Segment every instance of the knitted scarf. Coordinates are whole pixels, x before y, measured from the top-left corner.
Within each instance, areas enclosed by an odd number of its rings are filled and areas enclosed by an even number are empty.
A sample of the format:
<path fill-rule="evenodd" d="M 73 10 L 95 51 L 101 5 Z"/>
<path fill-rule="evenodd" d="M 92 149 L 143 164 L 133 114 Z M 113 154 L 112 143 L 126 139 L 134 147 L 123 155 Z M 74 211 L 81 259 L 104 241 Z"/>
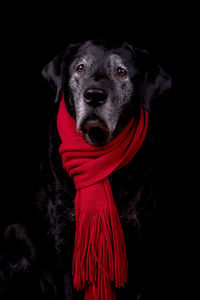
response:
<path fill-rule="evenodd" d="M 62 142 L 59 148 L 59 152 L 61 156 L 63 167 L 73 179 L 76 190 L 75 203 L 76 225 L 75 243 L 72 264 L 73 285 L 76 290 L 80 290 L 85 289 L 85 300 L 115 300 L 115 288 L 123 287 L 127 280 L 128 267 L 125 246 L 124 235 L 120 220 L 114 200 L 108 176 L 115 170 L 125 166 L 134 156 L 142 145 L 146 135 L 148 119 L 148 113 L 140 105 L 140 115 L 138 119 L 132 118 L 120 134 L 106 145 L 101 147 L 95 147 L 88 144 L 84 141 L 81 132 L 76 132 L 76 122 L 69 114 L 66 107 L 63 94 L 59 109 L 57 119 L 57 128 Z"/>

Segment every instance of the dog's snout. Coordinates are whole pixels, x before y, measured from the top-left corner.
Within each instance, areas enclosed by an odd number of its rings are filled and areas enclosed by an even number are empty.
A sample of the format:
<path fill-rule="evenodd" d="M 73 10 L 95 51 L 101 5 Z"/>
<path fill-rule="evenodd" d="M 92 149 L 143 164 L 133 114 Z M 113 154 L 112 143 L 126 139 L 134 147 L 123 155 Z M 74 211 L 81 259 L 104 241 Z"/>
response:
<path fill-rule="evenodd" d="M 99 89 L 90 89 L 86 90 L 86 91 L 84 95 L 84 98 L 87 104 L 91 106 L 96 107 L 102 105 L 104 103 L 105 103 L 107 95 L 106 94 L 103 90 Z"/>

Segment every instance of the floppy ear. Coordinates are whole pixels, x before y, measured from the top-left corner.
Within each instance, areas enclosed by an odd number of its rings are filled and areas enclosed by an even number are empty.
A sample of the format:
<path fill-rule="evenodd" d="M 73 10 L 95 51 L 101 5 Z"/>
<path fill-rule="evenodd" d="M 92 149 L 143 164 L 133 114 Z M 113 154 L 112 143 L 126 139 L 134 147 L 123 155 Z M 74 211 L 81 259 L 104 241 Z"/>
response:
<path fill-rule="evenodd" d="M 77 44 L 72 44 L 70 45 L 63 51 L 58 55 L 43 68 L 42 72 L 41 72 L 43 77 L 50 85 L 55 93 L 55 103 L 61 100 L 63 89 L 65 78 L 67 71 L 67 67 L 70 62 L 72 59 L 72 57 L 75 53 L 79 46 L 78 42 Z"/>
<path fill-rule="evenodd" d="M 57 56 L 44 67 L 42 71 L 42 75 L 47 82 L 49 83 L 56 95 L 55 96 L 55 102 L 57 102 L 61 99 L 63 87 L 63 81 L 64 77 L 63 70 L 64 69 L 63 67 L 64 61 L 63 63 L 64 53 L 62 53 Z"/>
<path fill-rule="evenodd" d="M 139 81 L 140 95 L 143 107 L 148 111 L 150 111 L 151 107 L 152 99 L 157 98 L 163 94 L 164 92 L 170 88 L 172 83 L 170 75 L 169 75 L 157 64 L 156 63 L 151 56 L 148 51 L 144 50 L 136 49 L 136 55 L 138 56 L 139 64 Z"/>

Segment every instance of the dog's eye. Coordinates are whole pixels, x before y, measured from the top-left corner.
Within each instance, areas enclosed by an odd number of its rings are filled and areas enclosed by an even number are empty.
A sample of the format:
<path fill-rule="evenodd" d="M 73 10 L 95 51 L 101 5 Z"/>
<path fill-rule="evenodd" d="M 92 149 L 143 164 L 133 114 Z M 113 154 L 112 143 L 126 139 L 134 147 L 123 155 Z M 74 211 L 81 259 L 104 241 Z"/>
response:
<path fill-rule="evenodd" d="M 126 76 L 127 72 L 124 68 L 119 67 L 117 70 L 117 74 L 122 77 Z"/>
<path fill-rule="evenodd" d="M 77 70 L 80 74 L 81 73 L 85 70 L 85 65 L 84 64 L 80 64 L 77 68 Z"/>

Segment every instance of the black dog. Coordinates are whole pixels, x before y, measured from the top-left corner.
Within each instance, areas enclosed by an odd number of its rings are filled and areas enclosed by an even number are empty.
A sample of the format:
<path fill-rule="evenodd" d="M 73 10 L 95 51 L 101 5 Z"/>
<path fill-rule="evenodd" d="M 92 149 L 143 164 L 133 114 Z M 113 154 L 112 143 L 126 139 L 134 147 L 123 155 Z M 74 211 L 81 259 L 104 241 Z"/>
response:
<path fill-rule="evenodd" d="M 34 282 L 42 299 L 83 299 L 83 294 L 75 292 L 72 285 L 71 268 L 75 229 L 74 199 L 76 191 L 72 180 L 63 169 L 58 150 L 60 142 L 56 126 L 56 118 L 59 102 L 64 91 L 66 104 L 69 112 L 76 121 L 77 130 L 81 131 L 86 142 L 95 146 L 101 146 L 106 144 L 118 135 L 133 115 L 137 115 L 140 103 L 146 110 L 151 111 L 152 100 L 162 95 L 171 85 L 171 78 L 154 61 L 147 51 L 140 50 L 125 42 L 111 42 L 96 40 L 70 45 L 43 69 L 43 77 L 53 86 L 55 102 L 55 110 L 49 130 L 49 140 L 48 153 L 41 165 L 39 177 L 39 185 L 35 199 L 37 222 L 34 227 L 34 233 L 29 233 L 31 240 L 24 226 L 17 224 L 10 226 L 5 233 L 7 244 L 12 245 L 18 250 L 18 254 L 7 258 L 2 265 L 2 270 L 0 274 L 5 282 L 1 295 L 9 295 L 8 290 L 20 283 L 23 287 L 23 282 L 29 278 L 27 284 L 33 287 Z M 127 166 L 114 172 L 109 178 L 125 235 L 125 239 L 129 266 L 128 283 L 126 288 L 117 291 L 117 299 L 149 299 L 146 285 L 147 277 L 151 275 L 150 266 L 145 249 L 152 223 L 152 214 L 159 195 L 157 189 L 155 144 L 151 130 L 151 113 L 146 141 L 139 152 Z M 10 250 L 13 246 L 7 246 Z"/>

